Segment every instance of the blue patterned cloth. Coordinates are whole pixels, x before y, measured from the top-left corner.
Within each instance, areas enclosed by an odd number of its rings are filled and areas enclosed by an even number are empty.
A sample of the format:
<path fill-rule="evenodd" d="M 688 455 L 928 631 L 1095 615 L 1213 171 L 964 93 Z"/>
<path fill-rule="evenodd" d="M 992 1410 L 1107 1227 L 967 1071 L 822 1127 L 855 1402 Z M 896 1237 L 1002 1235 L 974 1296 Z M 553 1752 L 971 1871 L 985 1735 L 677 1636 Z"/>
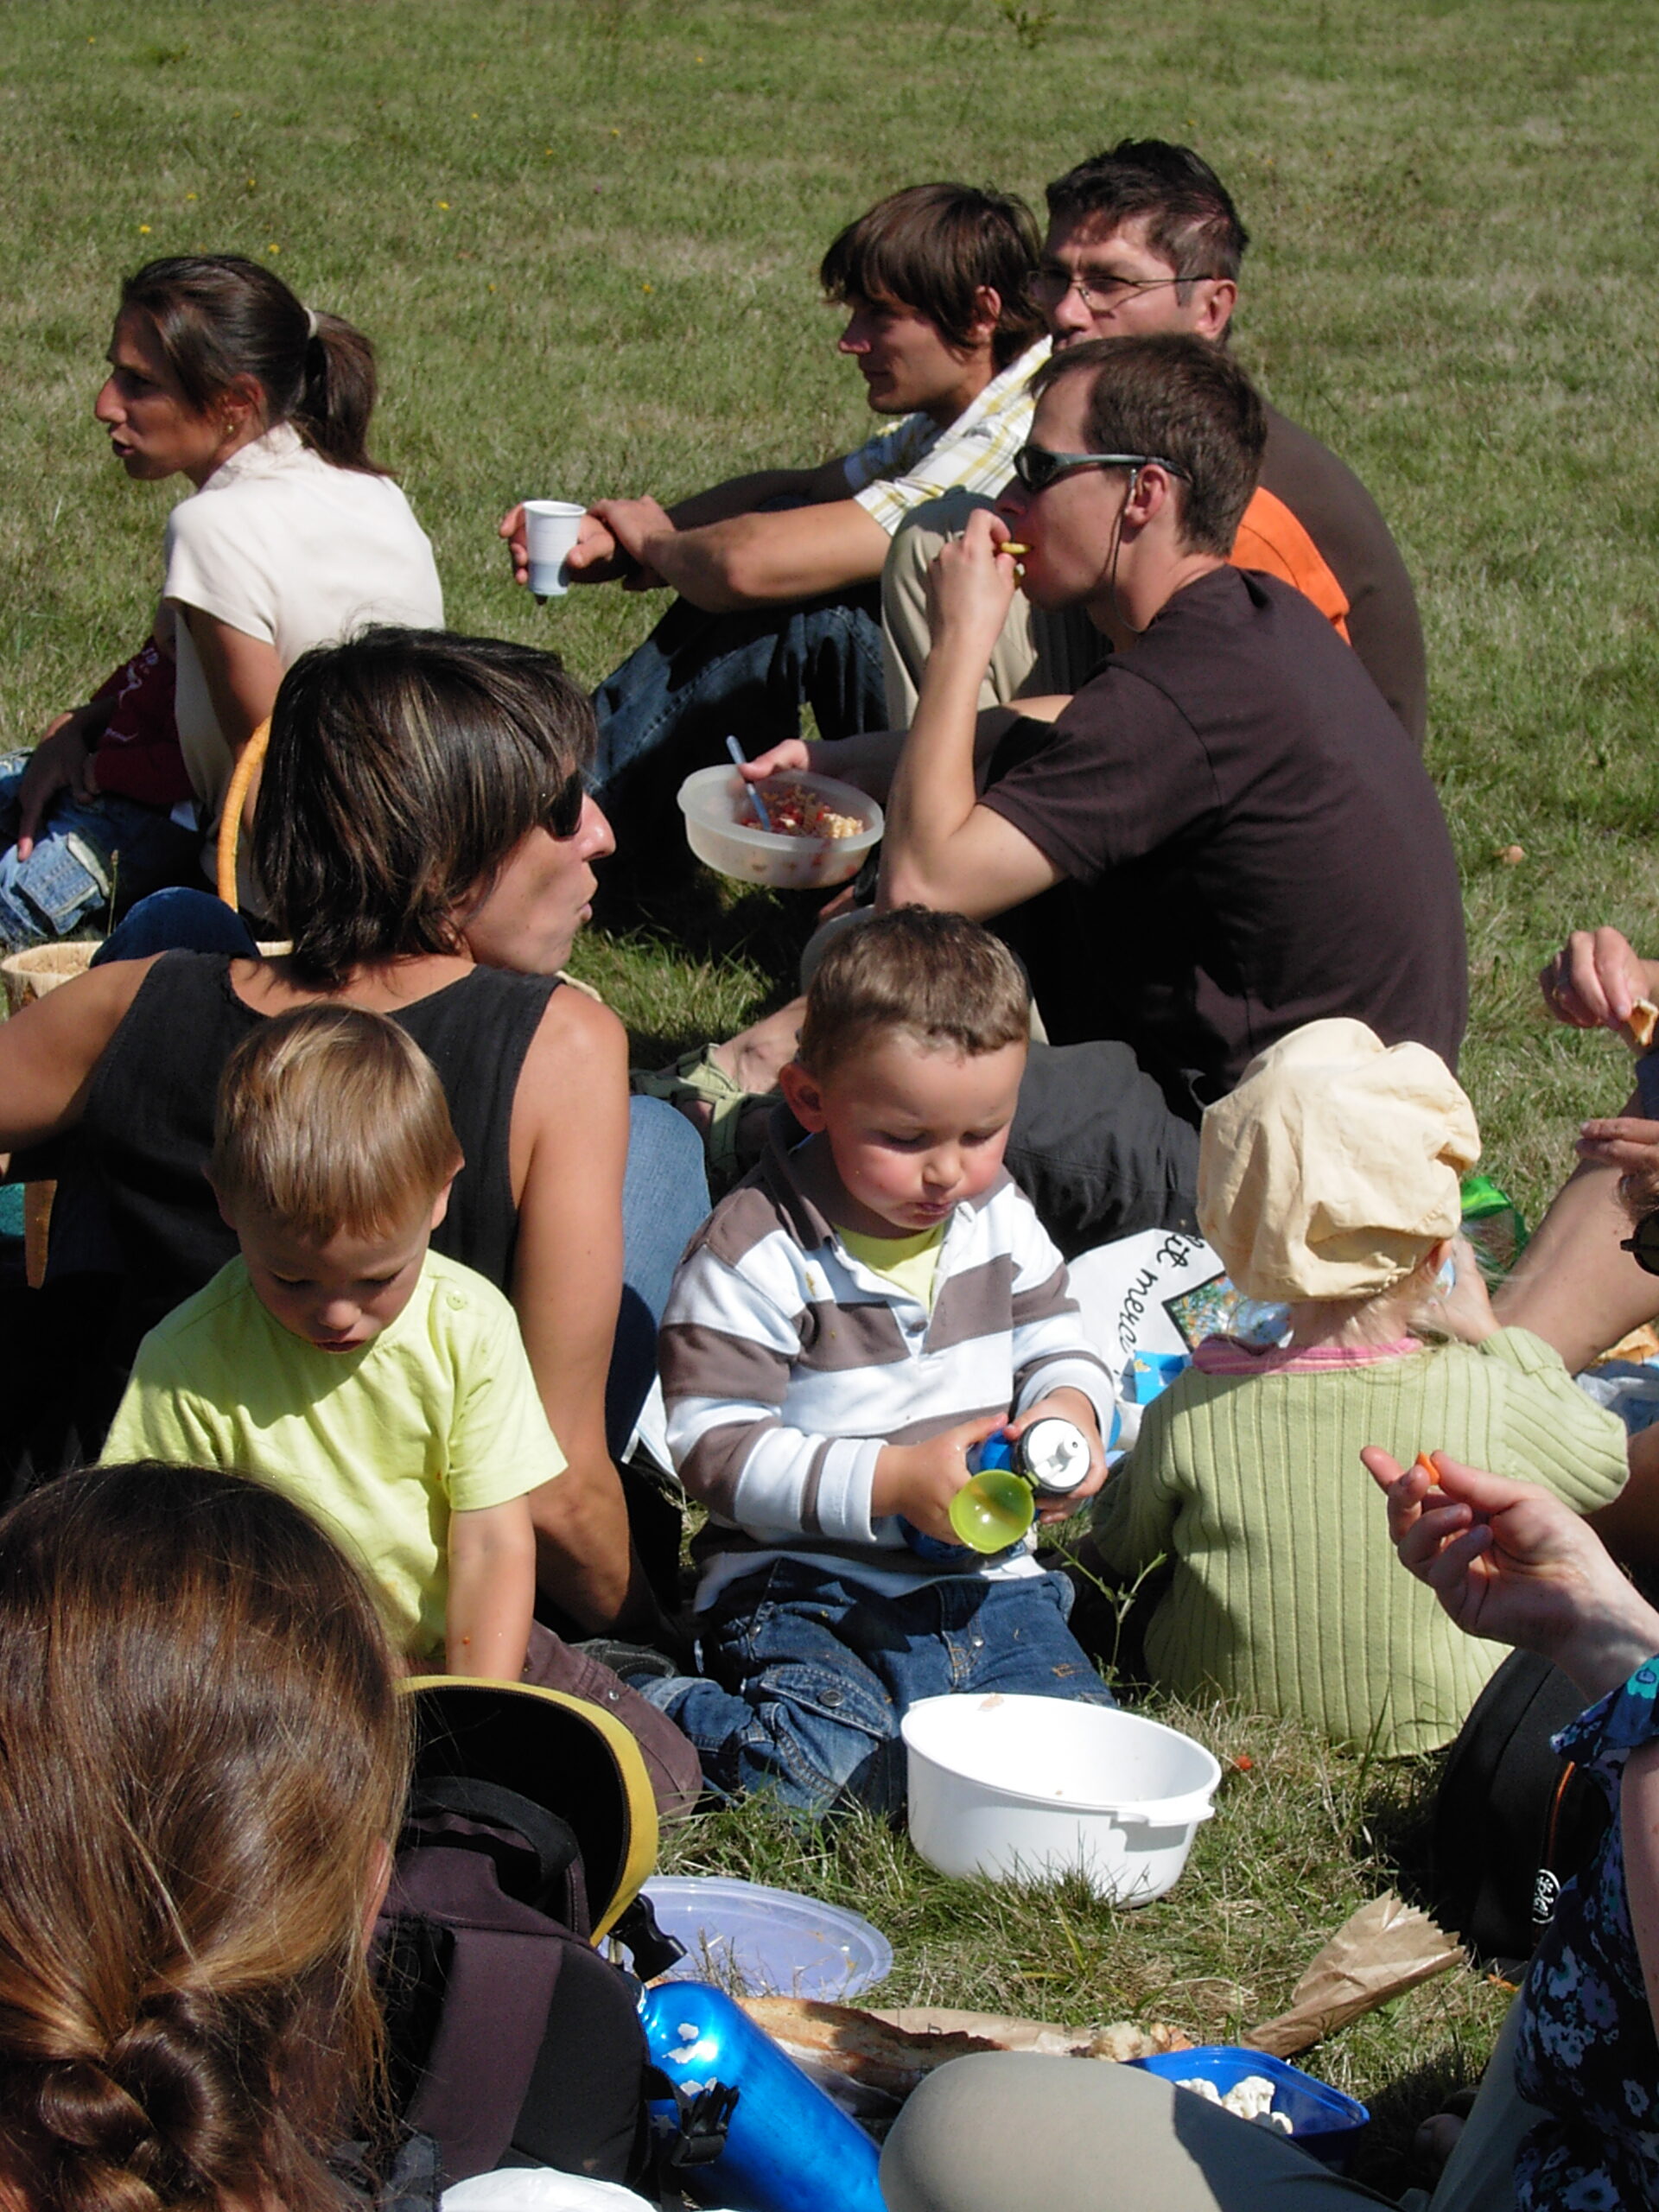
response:
<path fill-rule="evenodd" d="M 1659 1658 L 1656 1656 L 1555 1738 L 1555 1747 L 1597 1777 L 1613 1808 L 1613 1821 L 1595 1861 L 1564 1891 L 1530 1967 L 1516 2046 L 1516 2081 L 1521 2094 L 1552 2114 L 1526 2138 L 1515 2165 L 1518 2212 L 1626 2212 L 1626 2208 L 1659 2204 L 1659 2048 L 1630 1919 L 1618 1806 L 1624 1767 L 1631 1752 L 1659 1737 Z"/>

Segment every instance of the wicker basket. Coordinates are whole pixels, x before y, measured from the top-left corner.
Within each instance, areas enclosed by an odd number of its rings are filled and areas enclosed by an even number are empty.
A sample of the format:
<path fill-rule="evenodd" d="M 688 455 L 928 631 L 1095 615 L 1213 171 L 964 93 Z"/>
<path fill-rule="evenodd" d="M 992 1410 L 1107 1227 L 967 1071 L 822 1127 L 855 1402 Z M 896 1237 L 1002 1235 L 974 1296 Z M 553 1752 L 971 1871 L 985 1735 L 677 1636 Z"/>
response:
<path fill-rule="evenodd" d="M 0 983 L 3 984 L 9 1014 L 15 1014 L 24 1006 L 84 972 L 98 946 L 97 939 L 47 944 L 22 950 L 0 959 Z"/>

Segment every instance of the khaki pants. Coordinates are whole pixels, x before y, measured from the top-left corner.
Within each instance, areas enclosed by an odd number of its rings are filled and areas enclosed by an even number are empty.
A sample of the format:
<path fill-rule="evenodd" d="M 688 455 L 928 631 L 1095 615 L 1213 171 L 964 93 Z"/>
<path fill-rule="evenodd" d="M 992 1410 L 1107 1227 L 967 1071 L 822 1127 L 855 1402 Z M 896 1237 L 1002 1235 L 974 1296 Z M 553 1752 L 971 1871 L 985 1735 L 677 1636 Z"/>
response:
<path fill-rule="evenodd" d="M 1021 2053 L 975 2056 L 944 2066 L 922 2083 L 899 2116 L 884 2148 L 879 2179 L 889 2212 L 1345 2212 L 1390 2201 L 1328 2171 L 1275 2133 L 1251 2126 L 1137 2068 Z M 1522 2138 L 1541 2114 L 1513 2089 L 1513 2044 L 1518 2008 L 1513 2006 L 1464 2133 L 1432 2199 L 1415 2190 L 1401 2202 L 1422 2212 L 1514 2212 L 1513 2164 Z"/>
<path fill-rule="evenodd" d="M 893 539 L 881 578 L 884 672 L 889 725 L 897 730 L 910 727 L 930 646 L 926 607 L 926 571 L 944 542 L 962 534 L 974 509 L 991 507 L 995 502 L 978 495 L 956 491 L 918 507 L 907 517 Z M 1049 612 L 1033 609 L 1017 594 L 980 692 L 981 709 L 1007 704 L 1019 696 L 1070 696 L 1081 687 L 1105 652 L 1105 639 L 1079 610 Z"/>

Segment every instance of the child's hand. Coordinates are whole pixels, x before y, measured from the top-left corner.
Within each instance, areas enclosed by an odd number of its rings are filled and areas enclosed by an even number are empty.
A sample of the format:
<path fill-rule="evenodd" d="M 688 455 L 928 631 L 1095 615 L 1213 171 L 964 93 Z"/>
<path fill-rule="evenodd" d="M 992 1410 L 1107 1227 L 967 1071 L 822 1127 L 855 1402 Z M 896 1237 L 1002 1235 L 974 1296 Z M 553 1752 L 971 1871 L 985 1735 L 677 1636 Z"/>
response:
<path fill-rule="evenodd" d="M 1056 1522 L 1071 1517 L 1084 1501 L 1096 1495 L 1104 1484 L 1108 1471 L 1094 1405 L 1084 1393 L 1070 1387 L 1055 1389 L 1005 1427 L 1007 1434 L 1014 1440 L 1040 1420 L 1052 1417 L 1064 1419 L 1077 1427 L 1089 1443 L 1090 1455 L 1090 1473 L 1084 1483 L 1064 1497 L 1046 1499 L 1039 1492 L 1036 1518 L 1041 1522 Z"/>
<path fill-rule="evenodd" d="M 871 1498 L 872 1520 L 899 1514 L 920 1532 L 949 1544 L 958 1541 L 948 1518 L 950 1503 L 969 1478 L 965 1458 L 974 1445 L 1005 1428 L 1003 1416 L 988 1415 L 958 1423 L 921 1443 L 903 1446 L 886 1445 L 878 1455 Z"/>

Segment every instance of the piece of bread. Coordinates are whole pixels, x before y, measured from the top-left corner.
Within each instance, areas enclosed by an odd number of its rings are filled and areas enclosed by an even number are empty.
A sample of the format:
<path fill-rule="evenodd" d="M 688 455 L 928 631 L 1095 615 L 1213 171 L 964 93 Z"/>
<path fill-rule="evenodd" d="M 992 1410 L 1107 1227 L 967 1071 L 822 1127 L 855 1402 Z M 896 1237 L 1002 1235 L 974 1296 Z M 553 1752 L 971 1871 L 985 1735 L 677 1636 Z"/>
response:
<path fill-rule="evenodd" d="M 1644 998 L 1636 1001 L 1627 1019 L 1626 1027 L 1632 1040 L 1638 1049 L 1645 1052 L 1653 1046 L 1659 1022 L 1659 1007 Z"/>
<path fill-rule="evenodd" d="M 1143 2029 L 1122 2021 L 1100 2030 L 1071 2029 L 980 2014 L 922 2009 L 899 2014 L 906 2024 L 861 2009 L 809 1999 L 741 1996 L 738 2000 L 745 2012 L 794 2056 L 825 2066 L 861 2084 L 903 2098 L 931 2070 L 954 2058 L 987 2050 L 1023 2049 L 1073 2056 L 1121 2060 L 1191 2047 L 1191 2039 L 1165 2023 L 1151 2022 Z"/>

